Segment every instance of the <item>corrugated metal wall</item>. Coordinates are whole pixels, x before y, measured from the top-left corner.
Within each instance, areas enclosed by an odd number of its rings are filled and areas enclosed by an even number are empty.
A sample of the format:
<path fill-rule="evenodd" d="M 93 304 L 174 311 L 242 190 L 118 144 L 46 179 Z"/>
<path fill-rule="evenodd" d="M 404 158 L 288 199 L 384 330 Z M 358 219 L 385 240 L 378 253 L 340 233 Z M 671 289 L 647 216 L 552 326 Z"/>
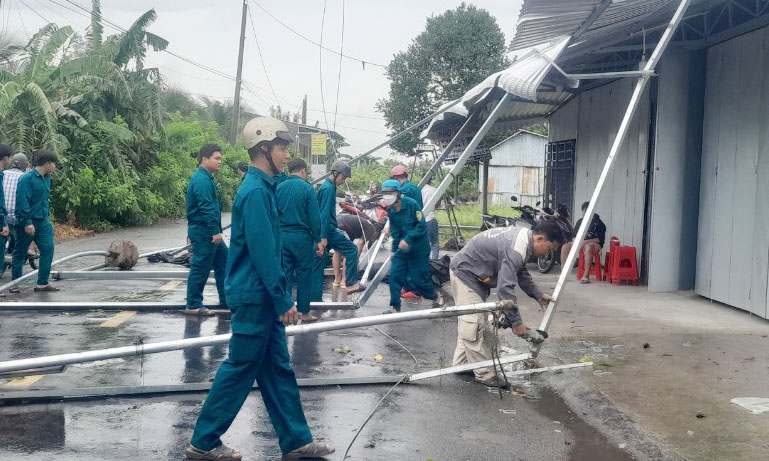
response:
<path fill-rule="evenodd" d="M 544 184 L 544 161 L 547 138 L 526 133 L 522 133 L 504 141 L 491 149 L 492 157 L 489 168 L 489 204 L 512 205 L 510 198 L 513 194 L 519 198 L 519 204 L 535 205 L 537 201 L 541 201 Z M 479 177 L 479 188 L 482 187 L 482 178 Z"/>
<path fill-rule="evenodd" d="M 705 78 L 705 51 L 693 52 L 678 48 L 668 48 L 659 66 L 656 119 L 656 132 L 649 247 L 650 247 L 648 281 L 649 290 L 653 292 L 664 292 L 693 289 L 695 281 L 697 245 L 695 234 L 698 224 L 700 183 L 699 172 L 701 168 L 703 111 Z"/>
<path fill-rule="evenodd" d="M 591 196 L 630 98 L 635 79 L 623 79 L 580 94 L 550 118 L 550 141 L 556 141 L 576 138 L 575 199 L 572 208 L 576 220 L 581 214 L 580 205 Z M 648 148 L 648 131 L 649 107 L 647 91 L 642 98 L 626 139 L 617 155 L 613 169 L 606 183 L 596 211 L 607 226 L 607 241 L 611 235 L 619 237 L 623 245 L 635 246 L 640 260 L 643 238 L 643 226 L 645 183 L 645 171 Z"/>
<path fill-rule="evenodd" d="M 696 285 L 695 292 L 710 298 L 751 312 L 768 319 L 767 292 L 769 265 L 769 143 L 769 75 L 767 68 L 769 64 L 769 28 L 764 28 L 712 47 L 708 50 L 704 118 Z"/>

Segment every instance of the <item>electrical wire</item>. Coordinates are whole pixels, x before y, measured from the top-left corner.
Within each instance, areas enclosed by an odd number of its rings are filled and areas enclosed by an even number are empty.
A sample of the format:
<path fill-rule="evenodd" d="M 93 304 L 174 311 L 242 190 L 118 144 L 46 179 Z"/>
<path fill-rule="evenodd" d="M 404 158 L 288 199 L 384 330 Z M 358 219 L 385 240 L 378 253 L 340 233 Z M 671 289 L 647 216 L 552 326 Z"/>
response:
<path fill-rule="evenodd" d="M 246 6 L 253 34 L 254 41 L 255 41 L 258 53 L 265 75 L 268 84 L 273 95 L 277 98 L 277 96 L 270 80 L 267 67 L 265 64 L 262 52 L 261 51 L 258 39 L 256 30 L 250 8 L 249 9 L 247 4 Z"/>
<path fill-rule="evenodd" d="M 328 119 L 326 111 L 324 94 L 323 85 L 323 74 L 322 63 L 323 45 L 322 47 L 324 29 L 325 23 L 325 17 L 327 4 L 327 0 L 324 0 L 323 10 L 321 22 L 320 40 L 319 47 L 319 73 L 320 91 L 323 115 L 324 115 L 325 123 L 327 131 L 330 131 L 329 126 Z M 334 148 L 334 144 L 332 142 L 332 148 Z"/>
<path fill-rule="evenodd" d="M 336 102 L 335 103 L 334 118 L 333 131 L 336 131 L 337 116 L 338 112 L 339 102 L 340 89 L 341 85 L 341 77 L 343 61 L 344 38 L 345 26 L 345 2 L 346 1 L 342 0 L 342 13 L 341 36 L 340 52 L 339 61 L 339 68 L 337 82 Z"/>
<path fill-rule="evenodd" d="M 52 23 L 52 21 L 51 21 L 46 18 L 40 13 L 35 9 L 33 8 L 23 0 L 19 0 L 21 3 L 33 12 L 42 19 L 48 24 Z"/>
<path fill-rule="evenodd" d="M 30 37 L 29 33 L 26 28 L 21 12 L 21 10 L 18 3 L 15 4 L 17 11 L 18 15 L 23 29 L 25 33 L 26 37 Z"/>
<path fill-rule="evenodd" d="M 266 9 L 260 4 L 256 0 L 252 0 L 255 5 L 262 10 L 269 16 L 286 29 L 308 42 L 322 49 L 340 56 L 341 57 L 356 61 L 362 63 L 364 71 L 366 63 L 367 64 L 383 68 L 387 68 L 388 66 L 365 60 L 344 54 L 342 52 L 331 49 L 322 45 L 322 39 L 320 43 L 313 40 L 292 28 L 278 18 Z M 324 3 L 324 11 L 325 9 L 325 1 Z"/>

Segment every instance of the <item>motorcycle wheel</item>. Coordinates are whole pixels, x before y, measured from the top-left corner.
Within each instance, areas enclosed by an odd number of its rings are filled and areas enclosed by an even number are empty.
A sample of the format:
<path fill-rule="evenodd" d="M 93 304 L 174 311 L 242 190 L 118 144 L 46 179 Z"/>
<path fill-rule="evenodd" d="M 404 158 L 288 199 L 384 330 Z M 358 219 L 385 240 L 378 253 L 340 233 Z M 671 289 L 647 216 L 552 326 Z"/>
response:
<path fill-rule="evenodd" d="M 555 252 L 551 250 L 547 255 L 543 257 L 539 257 L 537 260 L 537 264 L 539 272 L 543 274 L 547 274 L 551 271 L 555 264 Z"/>

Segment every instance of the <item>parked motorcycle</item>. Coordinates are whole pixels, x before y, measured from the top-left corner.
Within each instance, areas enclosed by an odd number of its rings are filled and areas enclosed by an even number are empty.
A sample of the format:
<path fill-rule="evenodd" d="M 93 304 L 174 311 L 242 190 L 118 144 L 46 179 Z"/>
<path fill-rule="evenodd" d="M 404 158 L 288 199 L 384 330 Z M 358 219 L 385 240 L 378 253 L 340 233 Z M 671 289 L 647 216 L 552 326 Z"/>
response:
<path fill-rule="evenodd" d="M 12 256 L 15 246 L 15 239 L 13 238 L 13 234 L 8 236 L 6 247 L 6 250 L 2 266 L 0 269 L 0 277 L 2 277 L 7 269 L 11 266 L 12 262 Z M 36 248 L 34 251 L 28 252 L 28 256 L 25 262 L 29 264 L 32 270 L 37 270 L 38 268 L 37 260 L 39 259 L 39 253 Z"/>
<path fill-rule="evenodd" d="M 514 204 L 511 208 L 519 212 L 519 217 L 509 217 L 497 215 L 490 215 L 482 214 L 482 222 L 480 230 L 483 231 L 494 228 L 515 226 L 516 225 L 529 228 L 533 227 L 537 221 L 537 217 L 541 211 L 528 205 L 517 206 Z M 517 196 L 511 196 L 512 202 L 518 202 Z M 535 206 L 538 206 L 542 203 L 538 201 Z"/>
<path fill-rule="evenodd" d="M 560 203 L 555 212 L 547 206 L 543 208 L 539 218 L 541 220 L 546 220 L 554 222 L 558 225 L 562 232 L 567 238 L 573 235 L 574 231 L 573 227 L 570 221 L 570 215 L 566 206 Z M 560 264 L 560 248 L 558 249 L 549 251 L 547 255 L 542 257 L 537 257 L 537 264 L 539 272 L 545 274 L 550 272 L 556 264 Z"/>

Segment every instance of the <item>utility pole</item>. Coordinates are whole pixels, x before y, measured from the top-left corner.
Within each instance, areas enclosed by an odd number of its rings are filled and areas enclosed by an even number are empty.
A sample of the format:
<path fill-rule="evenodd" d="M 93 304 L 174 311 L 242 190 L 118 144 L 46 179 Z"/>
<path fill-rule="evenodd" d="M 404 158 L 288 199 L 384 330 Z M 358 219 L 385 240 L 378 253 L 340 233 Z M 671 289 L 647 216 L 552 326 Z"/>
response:
<path fill-rule="evenodd" d="M 240 95 L 242 79 L 242 73 L 244 49 L 246 22 L 246 17 L 248 13 L 248 4 L 247 0 L 243 0 L 243 6 L 241 28 L 241 32 L 237 70 L 233 109 L 231 133 L 230 138 L 230 144 L 234 146 L 237 139 L 239 125 L 240 107 Z"/>
<path fill-rule="evenodd" d="M 303 99 L 302 105 L 301 122 L 304 125 L 308 124 L 307 123 L 307 95 L 305 95 Z"/>

